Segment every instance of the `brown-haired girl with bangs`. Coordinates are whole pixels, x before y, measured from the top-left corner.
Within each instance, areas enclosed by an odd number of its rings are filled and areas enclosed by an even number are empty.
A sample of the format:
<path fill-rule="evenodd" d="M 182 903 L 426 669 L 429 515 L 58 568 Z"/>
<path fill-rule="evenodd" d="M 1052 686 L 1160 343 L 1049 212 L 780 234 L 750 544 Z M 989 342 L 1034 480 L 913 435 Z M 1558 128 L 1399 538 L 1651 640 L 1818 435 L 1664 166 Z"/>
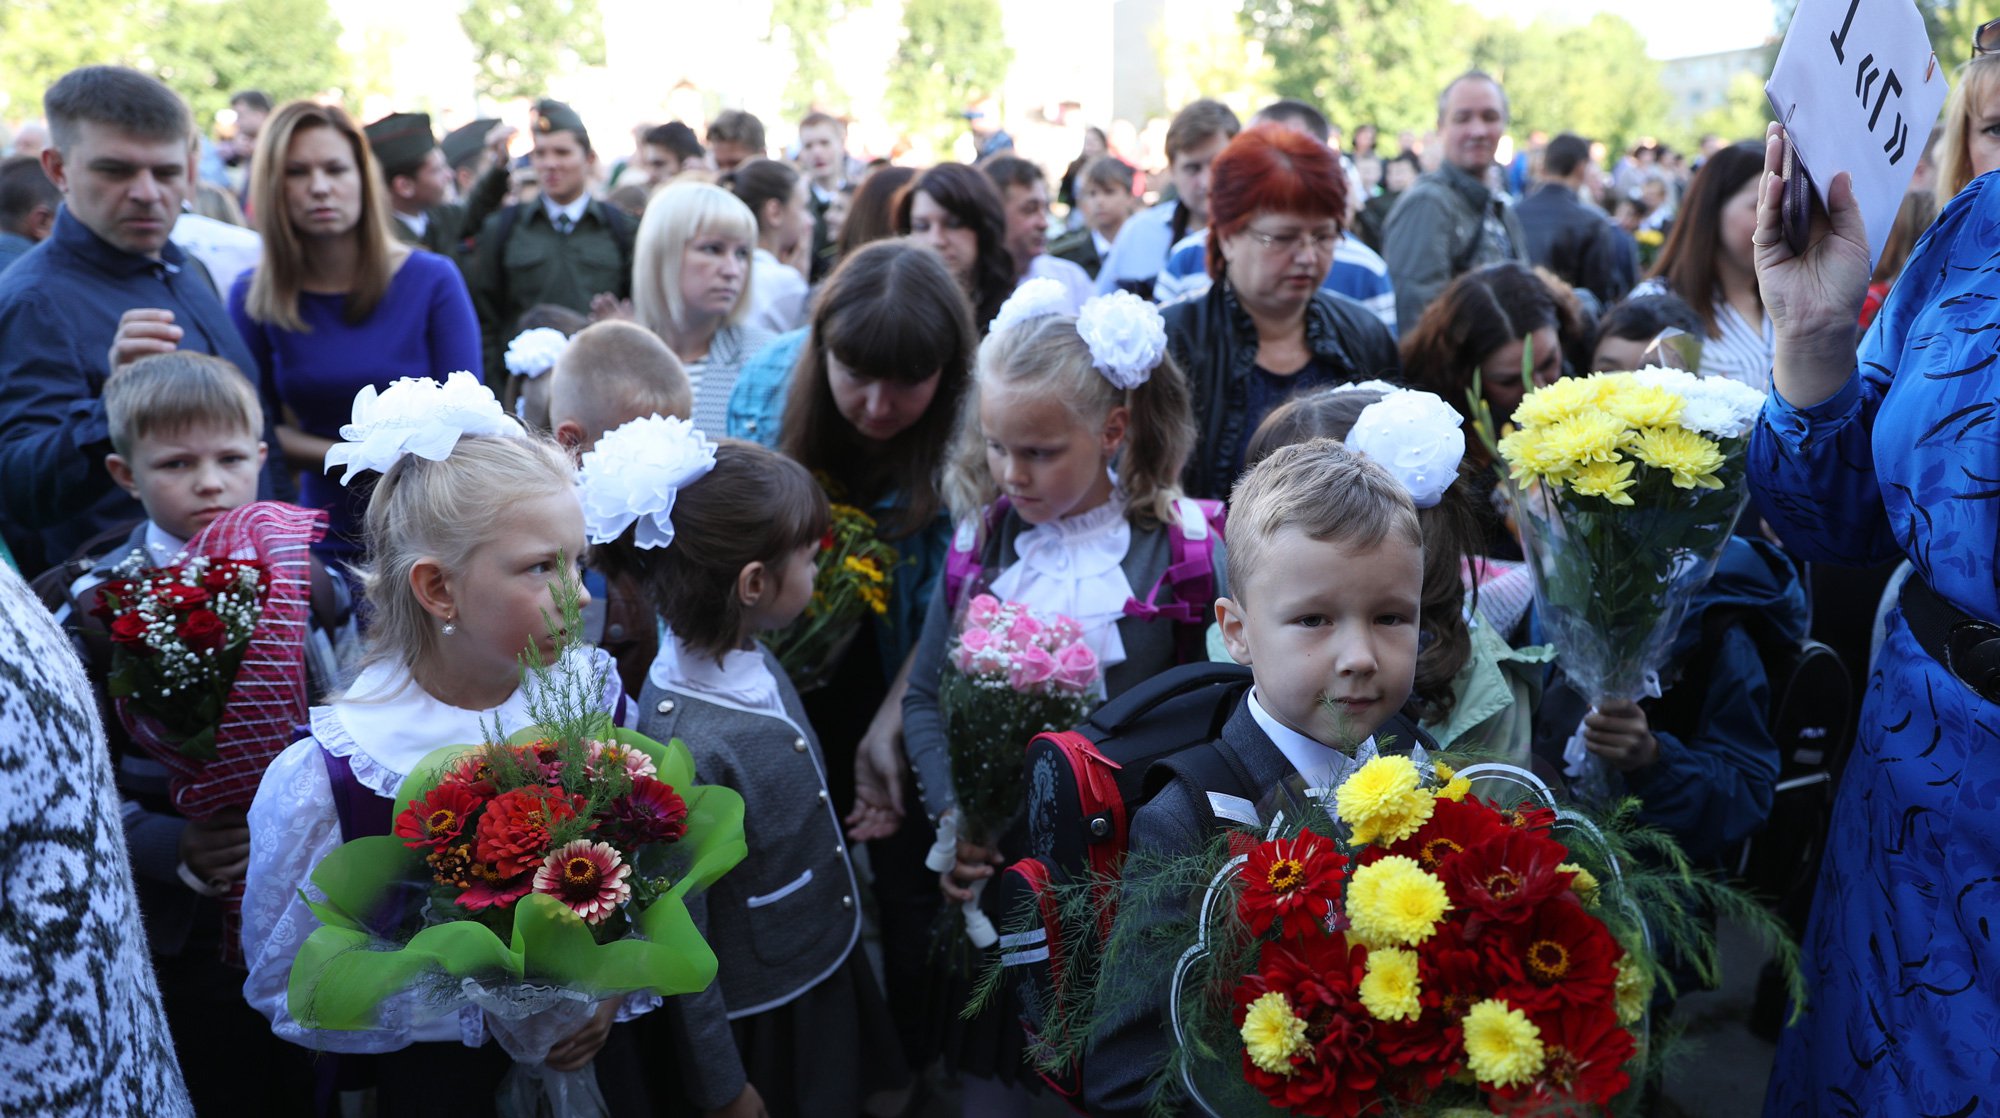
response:
<path fill-rule="evenodd" d="M 907 1077 L 890 1017 L 860 943 L 860 894 L 818 742 L 796 691 L 757 635 L 792 623 L 812 598 L 820 543 L 831 524 L 827 498 L 804 467 L 758 445 L 732 440 L 713 445 L 684 422 L 649 416 L 610 432 L 585 459 L 581 481 L 589 510 L 617 507 L 624 516 L 587 525 L 600 567 L 643 588 L 666 628 L 639 699 L 639 732 L 687 741 L 703 782 L 731 787 L 743 796 L 748 854 L 734 870 L 689 903 L 689 912 L 718 957 L 717 981 L 702 993 L 675 999 L 641 1025 L 646 1050 L 673 1054 L 651 1086 L 668 1113 L 783 1116 L 869 1113 L 871 1095 L 883 1113 L 896 1113 Z"/>
<path fill-rule="evenodd" d="M 1124 292 L 1092 299 L 1079 317 L 1040 311 L 1065 302 L 1058 283 L 1032 279 L 1004 309 L 982 349 L 944 476 L 944 489 L 958 522 L 953 569 L 934 597 L 915 656 L 905 706 L 905 744 L 927 812 L 939 819 L 954 805 L 951 760 L 937 693 L 960 604 L 981 592 L 1077 620 L 1104 669 L 1107 695 L 1112 697 L 1178 663 L 1201 658 L 1200 636 L 1222 587 L 1224 552 L 1207 508 L 1184 498 L 1178 483 L 1195 439 L 1186 382 L 1170 357 L 1158 312 L 1150 303 Z M 964 1078 L 968 1115 L 1016 1112 L 1023 1069 L 1021 1033 L 1011 1014 L 991 1013 L 962 1024 L 955 1011 L 936 1025 L 947 1035 L 946 1060 Z M 991 876 L 1002 859 L 999 850 L 960 840 L 956 864 L 939 877 L 943 892 L 957 902 L 969 899 L 969 884 Z M 1177 533 L 1208 566 L 1206 581 L 1169 578 Z M 1165 608 L 1152 610 L 1126 611 L 1133 602 Z"/>

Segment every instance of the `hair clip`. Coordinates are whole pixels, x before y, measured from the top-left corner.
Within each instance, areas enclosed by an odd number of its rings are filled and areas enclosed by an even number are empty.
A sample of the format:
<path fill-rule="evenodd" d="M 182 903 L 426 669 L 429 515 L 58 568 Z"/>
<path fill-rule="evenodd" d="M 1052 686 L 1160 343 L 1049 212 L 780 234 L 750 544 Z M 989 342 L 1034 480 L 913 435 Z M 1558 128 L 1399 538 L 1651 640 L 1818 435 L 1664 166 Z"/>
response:
<path fill-rule="evenodd" d="M 1435 507 L 1458 475 L 1458 469 L 1465 451 L 1464 418 L 1433 392 L 1395 388 L 1381 399 L 1362 410 L 1344 442 L 1350 449 L 1368 456 L 1403 484 L 1418 509 Z"/>
<path fill-rule="evenodd" d="M 451 372 L 442 383 L 429 377 L 402 377 L 380 392 L 372 385 L 364 386 L 354 399 L 351 422 L 340 427 L 341 440 L 326 452 L 324 468 L 329 471 L 339 464 L 347 467 L 339 481 L 346 486 L 359 471 L 386 472 L 402 455 L 411 454 L 437 462 L 446 459 L 462 436 L 524 436 L 522 425 L 506 415 L 495 395 L 469 371 Z"/>
<path fill-rule="evenodd" d="M 612 543 L 635 524 L 634 545 L 642 550 L 670 546 L 676 534 L 670 517 L 679 491 L 714 469 L 718 447 L 688 420 L 653 415 L 630 421 L 606 434 L 582 457 L 579 480 L 587 538 L 593 543 Z"/>
<path fill-rule="evenodd" d="M 1162 314 L 1154 304 L 1128 291 L 1118 291 L 1087 300 L 1078 317 L 1077 330 L 1089 348 L 1095 367 L 1120 390 L 1131 390 L 1145 383 L 1167 354 L 1167 341 Z"/>

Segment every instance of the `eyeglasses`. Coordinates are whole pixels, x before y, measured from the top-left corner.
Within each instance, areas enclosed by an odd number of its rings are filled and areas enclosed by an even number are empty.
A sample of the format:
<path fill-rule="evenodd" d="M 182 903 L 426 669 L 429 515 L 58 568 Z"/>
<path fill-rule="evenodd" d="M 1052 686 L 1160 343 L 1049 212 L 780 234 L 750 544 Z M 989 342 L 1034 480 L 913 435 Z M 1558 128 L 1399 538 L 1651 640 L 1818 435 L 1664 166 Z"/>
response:
<path fill-rule="evenodd" d="M 1982 24 L 1975 31 L 1972 38 L 1972 53 L 1974 57 L 1991 53 L 2000 52 L 2000 18 Z"/>
<path fill-rule="evenodd" d="M 1281 234 L 1274 234 L 1254 229 L 1245 229 L 1246 233 L 1265 248 L 1286 255 L 1294 255 L 1301 247 L 1316 255 L 1332 253 L 1344 235 L 1336 230 L 1326 230 L 1318 232 L 1297 232 Z"/>

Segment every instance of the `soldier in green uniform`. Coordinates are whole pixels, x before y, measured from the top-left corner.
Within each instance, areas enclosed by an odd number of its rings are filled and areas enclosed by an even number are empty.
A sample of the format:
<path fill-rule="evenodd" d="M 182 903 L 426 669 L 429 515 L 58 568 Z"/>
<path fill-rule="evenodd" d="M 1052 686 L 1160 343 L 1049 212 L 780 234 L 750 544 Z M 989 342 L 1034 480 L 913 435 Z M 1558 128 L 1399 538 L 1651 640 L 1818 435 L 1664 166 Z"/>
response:
<path fill-rule="evenodd" d="M 516 132 L 497 118 L 479 118 L 447 133 L 439 146 L 455 180 L 458 196 L 464 198 L 472 195 L 476 183 L 495 166 L 506 167 L 509 162 L 506 144 Z M 468 235 L 478 229 L 475 225 L 468 230 Z"/>
<path fill-rule="evenodd" d="M 592 197 L 588 189 L 597 160 L 581 118 L 566 104 L 545 99 L 535 105 L 532 122 L 534 145 L 532 159 L 539 189 L 537 199 L 508 206 L 487 218 L 478 235 L 468 280 L 484 336 L 489 384 L 505 384 L 504 350 L 524 311 L 539 304 L 557 304 L 588 315 L 594 295 L 609 294 L 621 300 L 630 296 L 633 247 L 637 224 L 629 215 Z"/>
<path fill-rule="evenodd" d="M 364 130 L 388 186 L 394 233 L 402 242 L 448 256 L 463 265 L 465 240 L 502 203 L 508 181 L 504 172 L 483 174 L 471 192 L 460 201 L 453 173 L 433 134 L 429 115 L 420 113 L 395 113 L 368 125 Z M 490 128 L 488 132 L 504 148 L 507 132 Z"/>

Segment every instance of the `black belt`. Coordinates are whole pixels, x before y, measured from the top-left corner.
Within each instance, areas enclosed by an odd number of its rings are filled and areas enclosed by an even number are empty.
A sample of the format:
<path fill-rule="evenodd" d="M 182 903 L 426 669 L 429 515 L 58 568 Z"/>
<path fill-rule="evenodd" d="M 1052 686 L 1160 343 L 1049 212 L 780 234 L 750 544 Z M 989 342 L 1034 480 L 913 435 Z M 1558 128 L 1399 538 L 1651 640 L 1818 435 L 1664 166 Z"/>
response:
<path fill-rule="evenodd" d="M 1903 584 L 1898 598 L 1907 624 L 1921 647 L 1970 689 L 1989 702 L 2000 704 L 2000 626 L 1970 616 L 1937 594 L 1920 575 L 1913 573 Z"/>

